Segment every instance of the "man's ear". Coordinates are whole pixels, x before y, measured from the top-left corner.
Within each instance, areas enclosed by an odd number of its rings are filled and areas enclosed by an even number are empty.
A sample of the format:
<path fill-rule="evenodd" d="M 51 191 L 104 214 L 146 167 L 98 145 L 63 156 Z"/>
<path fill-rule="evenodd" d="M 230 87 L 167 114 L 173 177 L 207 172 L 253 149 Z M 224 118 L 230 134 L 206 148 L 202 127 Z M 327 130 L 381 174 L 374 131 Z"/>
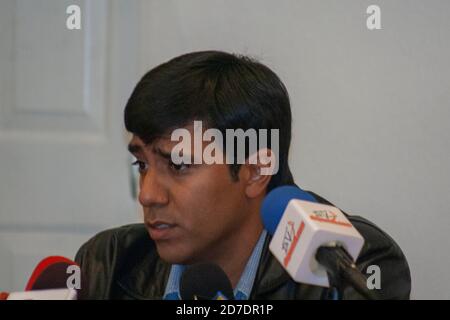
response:
<path fill-rule="evenodd" d="M 272 175 L 264 174 L 267 172 L 271 165 L 270 163 L 264 163 L 264 161 L 261 161 L 261 157 L 257 156 L 259 152 L 266 152 L 270 158 L 271 149 L 264 149 L 266 150 L 261 150 L 248 158 L 241 171 L 243 173 L 246 184 L 245 190 L 247 197 L 251 198 L 255 198 L 261 195 L 264 195 L 267 189 L 267 187 L 271 179 Z"/>

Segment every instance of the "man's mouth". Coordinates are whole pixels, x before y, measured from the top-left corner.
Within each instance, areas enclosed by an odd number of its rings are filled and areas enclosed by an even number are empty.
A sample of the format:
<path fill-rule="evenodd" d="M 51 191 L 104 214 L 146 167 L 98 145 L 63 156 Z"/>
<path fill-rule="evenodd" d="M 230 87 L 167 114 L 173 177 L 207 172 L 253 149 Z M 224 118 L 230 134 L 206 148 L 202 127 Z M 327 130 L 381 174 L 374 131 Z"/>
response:
<path fill-rule="evenodd" d="M 171 223 L 160 221 L 156 221 L 152 222 L 147 222 L 146 225 L 149 231 L 151 238 L 156 241 L 157 240 L 166 240 L 170 238 L 176 225 Z"/>
<path fill-rule="evenodd" d="M 163 229 L 175 226 L 175 224 L 167 222 L 161 221 L 156 221 L 152 222 L 148 222 L 145 224 L 151 228 L 159 229 Z"/>
<path fill-rule="evenodd" d="M 160 229 L 166 229 L 170 227 L 170 225 L 168 224 L 161 224 L 156 226 L 153 228 Z"/>

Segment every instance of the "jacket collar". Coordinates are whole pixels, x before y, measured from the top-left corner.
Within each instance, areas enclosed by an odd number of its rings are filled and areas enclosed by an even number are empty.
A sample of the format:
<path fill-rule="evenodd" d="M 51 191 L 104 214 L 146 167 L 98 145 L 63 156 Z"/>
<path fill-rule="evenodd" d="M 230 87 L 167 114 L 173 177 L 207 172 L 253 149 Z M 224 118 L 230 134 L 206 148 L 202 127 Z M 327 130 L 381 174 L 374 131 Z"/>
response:
<path fill-rule="evenodd" d="M 260 262 L 254 285 L 252 292 L 251 298 L 258 299 L 258 297 L 262 296 L 287 284 L 291 279 L 288 273 L 284 270 L 282 266 L 272 254 L 269 249 L 269 245 L 272 238 L 270 235 L 266 239 L 262 253 Z"/>
<path fill-rule="evenodd" d="M 160 259 L 154 246 L 151 253 L 140 257 L 140 259 L 126 263 L 127 266 L 124 268 L 127 272 L 118 276 L 117 285 L 130 297 L 136 299 L 162 299 L 169 276 L 171 268 L 171 264 L 169 264 Z M 286 284 L 290 279 L 290 277 L 273 255 L 270 253 L 269 248 L 271 237 L 267 235 L 262 251 L 259 265 L 251 294 L 251 298 L 257 298 Z"/>
<path fill-rule="evenodd" d="M 147 241 L 139 246 L 145 248 L 146 253 L 139 256 L 134 259 L 130 259 L 123 268 L 124 272 L 120 272 L 117 278 L 117 284 L 120 289 L 121 290 L 133 299 L 144 300 L 150 299 L 155 300 L 162 299 L 171 268 L 171 264 L 167 263 L 159 258 L 154 242 L 150 238 L 151 244 L 150 248 Z"/>

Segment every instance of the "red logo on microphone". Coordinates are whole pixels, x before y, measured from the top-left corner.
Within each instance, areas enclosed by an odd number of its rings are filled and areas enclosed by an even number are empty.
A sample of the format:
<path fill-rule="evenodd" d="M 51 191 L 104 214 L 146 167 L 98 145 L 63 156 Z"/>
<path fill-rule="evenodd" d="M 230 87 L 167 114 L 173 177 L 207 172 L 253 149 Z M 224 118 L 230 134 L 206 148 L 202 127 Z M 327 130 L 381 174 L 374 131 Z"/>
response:
<path fill-rule="evenodd" d="M 302 221 L 298 229 L 296 231 L 295 228 L 295 223 L 292 221 L 288 221 L 285 232 L 282 244 L 282 248 L 286 253 L 286 255 L 284 259 L 283 264 L 285 268 L 287 267 L 292 257 L 292 255 L 297 245 L 305 226 L 304 222 Z"/>
<path fill-rule="evenodd" d="M 309 215 L 311 219 L 316 221 L 334 224 L 342 226 L 351 227 L 353 226 L 349 223 L 344 221 L 338 221 L 337 218 L 338 217 L 337 213 L 333 212 L 330 210 L 314 210 L 312 215 Z"/>

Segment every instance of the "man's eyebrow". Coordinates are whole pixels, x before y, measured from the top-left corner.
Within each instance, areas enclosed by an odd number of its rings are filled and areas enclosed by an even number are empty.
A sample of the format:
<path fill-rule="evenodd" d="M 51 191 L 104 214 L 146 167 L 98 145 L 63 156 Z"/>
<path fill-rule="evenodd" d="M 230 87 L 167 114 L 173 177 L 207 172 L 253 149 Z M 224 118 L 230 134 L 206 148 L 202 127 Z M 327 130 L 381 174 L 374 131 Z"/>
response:
<path fill-rule="evenodd" d="M 162 150 L 161 149 L 156 147 L 157 148 L 153 148 L 153 152 L 158 155 L 167 160 L 172 161 L 172 157 L 171 152 L 167 152 Z M 192 155 L 186 155 L 192 159 Z M 193 160 L 191 160 L 191 163 L 193 163 Z"/>
<path fill-rule="evenodd" d="M 171 160 L 171 154 L 170 152 L 166 152 L 162 150 L 159 148 L 153 148 L 153 152 L 157 154 L 163 158 L 169 160 Z"/>
<path fill-rule="evenodd" d="M 153 153 L 154 153 L 158 155 L 167 160 L 171 160 L 172 159 L 171 152 L 168 152 L 164 151 L 157 147 L 155 147 L 152 149 Z M 128 151 L 133 154 L 136 154 L 142 151 L 143 149 L 144 148 L 140 145 L 131 143 L 129 144 L 128 145 Z"/>
<path fill-rule="evenodd" d="M 128 150 L 130 153 L 135 154 L 141 151 L 142 149 L 141 145 L 135 144 L 130 143 L 129 145 L 128 143 Z"/>

